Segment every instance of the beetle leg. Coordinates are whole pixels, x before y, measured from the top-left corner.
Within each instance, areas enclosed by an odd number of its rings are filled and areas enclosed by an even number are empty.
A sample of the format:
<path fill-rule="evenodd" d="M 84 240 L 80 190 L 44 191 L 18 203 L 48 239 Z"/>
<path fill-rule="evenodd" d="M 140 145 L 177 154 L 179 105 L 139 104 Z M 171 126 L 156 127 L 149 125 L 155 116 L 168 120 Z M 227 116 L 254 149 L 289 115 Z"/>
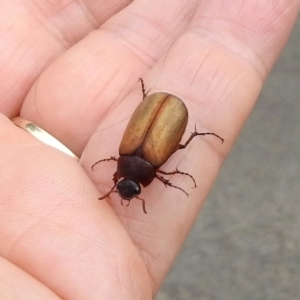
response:
<path fill-rule="evenodd" d="M 186 194 L 188 197 L 189 195 L 186 191 L 179 187 L 174 185 L 168 180 L 163 177 L 156 174 L 155 177 L 161 181 L 165 186 L 168 186 L 179 189 L 180 190 Z"/>
<path fill-rule="evenodd" d="M 109 197 L 111 193 L 115 192 L 117 191 L 113 191 L 117 184 L 118 183 L 117 172 L 115 172 L 113 176 L 113 179 L 112 179 L 114 182 L 114 184 L 110 191 L 103 196 L 98 198 L 100 200 L 102 200 L 106 198 L 106 197 L 109 198 L 111 197 Z"/>
<path fill-rule="evenodd" d="M 109 199 L 111 198 L 109 197 L 111 193 L 115 192 L 117 192 L 112 190 L 115 188 L 116 184 L 114 184 L 114 185 L 110 191 L 108 192 L 103 196 L 98 198 L 98 200 L 102 200 L 106 198 L 110 198 Z"/>
<path fill-rule="evenodd" d="M 103 159 L 98 161 L 91 166 L 91 169 L 94 170 L 94 166 L 101 162 L 106 161 L 115 160 L 113 161 L 118 161 L 118 160 L 115 156 L 111 156 L 111 157 L 107 159 Z"/>
<path fill-rule="evenodd" d="M 193 180 L 194 184 L 194 188 L 198 187 L 197 186 L 196 182 L 193 176 L 188 173 L 187 173 L 180 171 L 176 168 L 176 170 L 171 172 L 166 172 L 161 170 L 157 170 L 157 172 L 158 172 L 165 175 L 170 175 L 179 174 L 188 176 Z"/>
<path fill-rule="evenodd" d="M 224 141 L 225 140 L 218 135 L 214 133 L 209 132 L 201 133 L 197 132 L 196 126 L 195 124 L 195 128 L 194 132 L 191 133 L 191 135 L 185 143 L 186 144 L 179 144 L 177 150 L 183 149 L 187 147 L 187 146 L 192 140 L 195 136 L 202 135 L 202 136 L 207 135 L 212 135 L 220 139 L 223 144 Z"/>
<path fill-rule="evenodd" d="M 113 175 L 112 181 L 113 179 L 114 183 L 114 186 L 116 186 L 118 181 L 118 178 L 117 173 L 116 171 Z"/>
<path fill-rule="evenodd" d="M 143 211 L 146 215 L 147 213 L 145 206 L 145 200 L 137 196 L 134 197 L 142 201 L 142 202 Z"/>
<path fill-rule="evenodd" d="M 139 80 L 141 83 L 142 88 L 143 98 L 144 100 L 146 98 L 151 89 L 149 89 L 146 93 L 145 88 L 145 86 L 142 78 L 139 78 Z"/>

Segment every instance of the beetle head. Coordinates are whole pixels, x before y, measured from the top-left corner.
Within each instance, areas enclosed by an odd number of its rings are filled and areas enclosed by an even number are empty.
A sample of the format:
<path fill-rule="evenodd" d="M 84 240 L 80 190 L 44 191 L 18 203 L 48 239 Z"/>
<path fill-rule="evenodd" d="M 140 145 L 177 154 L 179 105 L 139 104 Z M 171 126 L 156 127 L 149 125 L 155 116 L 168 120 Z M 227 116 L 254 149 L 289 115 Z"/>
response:
<path fill-rule="evenodd" d="M 126 179 L 121 179 L 123 180 L 119 181 L 116 187 L 117 191 L 121 198 L 128 200 L 130 200 L 135 197 L 141 193 L 141 189 L 140 184 L 132 180 Z"/>

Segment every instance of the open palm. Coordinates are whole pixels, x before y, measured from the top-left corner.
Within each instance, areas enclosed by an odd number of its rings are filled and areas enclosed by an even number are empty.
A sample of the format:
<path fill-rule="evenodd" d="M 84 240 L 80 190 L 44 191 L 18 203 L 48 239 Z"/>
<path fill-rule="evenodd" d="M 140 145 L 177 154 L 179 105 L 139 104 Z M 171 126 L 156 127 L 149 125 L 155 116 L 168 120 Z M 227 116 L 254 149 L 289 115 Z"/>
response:
<path fill-rule="evenodd" d="M 224 160 L 253 106 L 264 81 L 286 41 L 299 11 L 300 0 L 272 1 L 217 0 L 211 1 L 195 0 L 153 1 L 100 0 L 72 1 L 36 0 L 0 1 L 1 16 L 0 65 L 1 86 L 0 93 L 1 122 L 0 239 L 0 266 L 1 282 L 5 289 L 0 289 L 1 299 L 12 299 L 17 295 L 22 299 L 151 299 L 158 290 L 197 215 L 206 196 Z M 191 193 L 188 198 L 178 190 L 167 187 L 157 180 L 141 192 L 149 214 L 143 214 L 140 200 L 132 200 L 129 207 L 122 206 L 117 195 L 108 200 L 98 201 L 98 197 L 106 193 L 112 186 L 112 176 L 117 167 L 113 161 L 99 164 L 93 172 L 90 166 L 98 160 L 118 155 L 118 146 L 129 117 L 142 98 L 138 77 L 143 77 L 147 89 L 151 88 L 151 92 L 164 91 L 177 95 L 185 102 L 189 110 L 189 122 L 184 141 L 197 124 L 197 130 L 214 132 L 226 139 L 223 145 L 213 137 L 197 137 L 188 148 L 173 155 L 161 169 L 172 172 L 176 167 L 195 176 L 198 186 L 195 190 L 189 178 L 173 176 L 169 179 Z M 23 130 L 13 125 L 9 119 L 18 115 L 34 122 L 60 140 L 81 158 L 79 162 L 40 142 Z"/>

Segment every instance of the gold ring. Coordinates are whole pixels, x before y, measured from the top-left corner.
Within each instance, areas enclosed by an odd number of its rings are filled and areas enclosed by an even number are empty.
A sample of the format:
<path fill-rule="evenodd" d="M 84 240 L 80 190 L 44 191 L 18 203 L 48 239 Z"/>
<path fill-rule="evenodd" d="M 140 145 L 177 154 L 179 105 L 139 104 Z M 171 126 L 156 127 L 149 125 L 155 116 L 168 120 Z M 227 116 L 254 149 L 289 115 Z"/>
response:
<path fill-rule="evenodd" d="M 39 140 L 48 145 L 59 150 L 75 159 L 79 161 L 79 159 L 75 154 L 59 141 L 47 132 L 35 124 L 25 119 L 19 117 L 15 117 L 11 120 L 15 125 L 25 130 L 35 137 Z"/>

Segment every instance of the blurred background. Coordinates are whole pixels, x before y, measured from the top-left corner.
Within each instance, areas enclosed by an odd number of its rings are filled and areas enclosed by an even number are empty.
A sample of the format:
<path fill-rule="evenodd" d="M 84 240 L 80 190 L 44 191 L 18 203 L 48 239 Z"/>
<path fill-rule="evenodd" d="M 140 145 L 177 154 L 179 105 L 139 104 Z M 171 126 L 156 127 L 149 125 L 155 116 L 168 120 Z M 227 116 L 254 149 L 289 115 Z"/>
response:
<path fill-rule="evenodd" d="M 205 202 L 203 209 L 166 280 L 155 300 L 249 300 L 300 300 L 300 294 L 300 18 L 290 39 L 279 60 L 268 79 L 257 103 L 232 152 L 226 161 L 210 195 Z"/>

